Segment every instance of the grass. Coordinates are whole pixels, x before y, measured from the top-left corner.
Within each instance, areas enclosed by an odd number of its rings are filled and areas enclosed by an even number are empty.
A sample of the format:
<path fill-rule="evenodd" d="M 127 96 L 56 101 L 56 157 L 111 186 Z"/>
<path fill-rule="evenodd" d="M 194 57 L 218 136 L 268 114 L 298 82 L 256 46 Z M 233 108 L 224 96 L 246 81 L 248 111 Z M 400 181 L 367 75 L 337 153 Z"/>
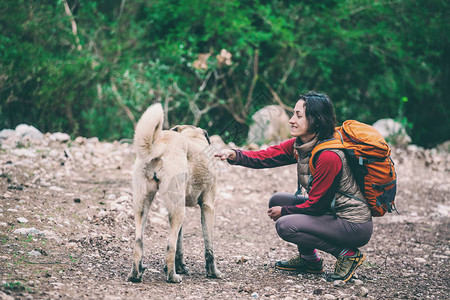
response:
<path fill-rule="evenodd" d="M 3 289 L 18 292 L 27 290 L 29 292 L 33 291 L 27 286 L 21 282 L 19 281 L 18 281 L 9 282 L 2 284 Z"/>

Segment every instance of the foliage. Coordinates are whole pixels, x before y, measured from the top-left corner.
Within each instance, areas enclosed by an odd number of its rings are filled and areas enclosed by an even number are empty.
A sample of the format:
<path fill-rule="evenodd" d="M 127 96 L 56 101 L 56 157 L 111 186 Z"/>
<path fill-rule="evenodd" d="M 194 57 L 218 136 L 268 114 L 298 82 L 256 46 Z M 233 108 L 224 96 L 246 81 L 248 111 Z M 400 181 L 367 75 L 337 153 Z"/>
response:
<path fill-rule="evenodd" d="M 299 93 L 311 90 L 326 92 L 334 102 L 339 120 L 354 119 L 369 123 L 385 117 L 398 118 L 412 125 L 411 132 L 414 143 L 429 147 L 450 138 L 449 111 L 448 103 L 450 62 L 449 23 L 445 20 L 450 11 L 450 4 L 444 0 L 346 1 L 292 1 L 268 0 L 209 1 L 199 0 L 162 1 L 86 0 L 8 1 L 2 0 L 0 8 L 0 127 L 12 128 L 20 123 L 32 124 L 43 131 L 65 131 L 73 135 L 96 136 L 103 139 L 131 138 L 135 121 L 150 103 L 163 102 L 166 113 L 166 127 L 179 123 L 190 123 L 204 127 L 211 134 L 226 133 L 231 120 L 244 129 L 249 124 L 251 114 L 264 105 L 275 103 L 292 107 Z M 224 63 L 227 53 L 232 55 Z"/>

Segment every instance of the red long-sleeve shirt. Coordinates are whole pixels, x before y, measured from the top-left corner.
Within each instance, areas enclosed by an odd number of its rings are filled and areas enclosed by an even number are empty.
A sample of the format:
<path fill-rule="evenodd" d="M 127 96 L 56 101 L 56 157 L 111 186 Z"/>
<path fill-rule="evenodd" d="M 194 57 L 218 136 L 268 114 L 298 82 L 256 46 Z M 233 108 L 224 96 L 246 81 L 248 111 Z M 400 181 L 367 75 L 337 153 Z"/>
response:
<path fill-rule="evenodd" d="M 308 199 L 304 203 L 293 206 L 282 206 L 281 215 L 300 213 L 314 215 L 320 215 L 329 211 L 331 203 L 339 187 L 340 176 L 342 167 L 342 163 L 338 155 L 334 152 L 326 150 L 320 153 L 316 161 L 316 171 L 311 189 L 308 194 Z M 293 138 L 276 145 L 260 151 L 246 151 L 236 150 L 236 160 L 231 163 L 252 168 L 270 168 L 297 163 L 294 153 L 294 148 L 295 138 Z"/>

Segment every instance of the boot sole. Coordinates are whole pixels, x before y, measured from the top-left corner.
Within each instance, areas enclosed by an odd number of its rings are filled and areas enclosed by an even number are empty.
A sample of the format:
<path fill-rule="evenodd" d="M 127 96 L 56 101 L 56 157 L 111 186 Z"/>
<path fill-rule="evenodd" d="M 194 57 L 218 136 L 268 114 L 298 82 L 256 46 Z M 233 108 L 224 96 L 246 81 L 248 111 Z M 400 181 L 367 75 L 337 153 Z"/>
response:
<path fill-rule="evenodd" d="M 287 267 L 275 266 L 276 269 L 291 271 L 302 271 L 307 273 L 318 274 L 324 273 L 324 270 L 323 269 L 319 271 L 302 270 L 297 268 L 291 268 Z"/>

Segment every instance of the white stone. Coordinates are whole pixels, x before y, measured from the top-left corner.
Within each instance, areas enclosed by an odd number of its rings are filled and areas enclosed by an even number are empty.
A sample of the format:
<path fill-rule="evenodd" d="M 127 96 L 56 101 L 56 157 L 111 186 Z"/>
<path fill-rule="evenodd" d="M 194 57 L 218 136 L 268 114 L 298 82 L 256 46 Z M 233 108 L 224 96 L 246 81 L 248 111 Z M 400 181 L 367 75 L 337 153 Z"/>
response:
<path fill-rule="evenodd" d="M 390 139 L 392 143 L 398 146 L 405 146 L 411 143 L 411 137 L 407 134 L 405 129 L 402 124 L 392 119 L 388 118 L 377 120 L 372 126 L 379 131 L 382 136 L 386 139 Z"/>
<path fill-rule="evenodd" d="M 12 154 L 15 156 L 21 157 L 25 157 L 32 158 L 37 157 L 37 155 L 35 151 L 31 149 L 21 148 L 17 149 L 15 149 L 11 150 L 11 154 Z"/>
<path fill-rule="evenodd" d="M 121 211 L 123 211 L 125 209 L 124 206 L 118 203 L 112 203 L 110 207 L 110 210 Z"/>
<path fill-rule="evenodd" d="M 341 287 L 345 286 L 346 282 L 345 282 L 342 280 L 335 280 L 333 283 L 334 286 L 337 287 Z"/>
<path fill-rule="evenodd" d="M 4 129 L 0 131 L 0 140 L 2 139 L 6 139 L 16 134 L 15 130 L 9 129 Z"/>
<path fill-rule="evenodd" d="M 55 186 L 51 186 L 50 188 L 49 186 L 49 190 L 59 192 L 63 191 L 63 189 L 59 187 Z"/>
<path fill-rule="evenodd" d="M 20 223 L 28 223 L 28 220 L 27 219 L 23 217 L 19 217 L 18 219 L 17 217 L 17 221 Z"/>
<path fill-rule="evenodd" d="M 58 157 L 60 152 L 58 150 L 54 149 L 53 149 L 49 152 L 48 156 L 54 158 Z"/>
<path fill-rule="evenodd" d="M 115 200 L 116 199 L 116 195 L 114 194 L 109 194 L 106 199 L 109 200 Z"/>
<path fill-rule="evenodd" d="M 1 290 L 0 293 L 0 299 L 5 300 L 14 300 L 15 298 L 2 292 Z M 2 282 L 3 285 L 6 285 L 6 281 L 3 282 L 5 283 Z"/>
<path fill-rule="evenodd" d="M 415 261 L 419 263 L 426 263 L 426 259 L 419 257 L 417 257 L 413 259 L 415 260 Z"/>
<path fill-rule="evenodd" d="M 289 117 L 285 111 L 281 106 L 273 105 L 268 106 L 264 107 L 253 114 L 252 119 L 252 123 L 250 126 L 247 138 L 247 144 L 253 143 L 260 144 L 271 142 L 275 142 L 284 140 L 288 138 L 290 133 Z"/>
<path fill-rule="evenodd" d="M 29 137 L 33 139 L 41 140 L 45 137 L 44 136 L 39 130 L 32 126 L 24 124 L 19 124 L 15 129 L 15 131 L 18 136 L 25 137 L 25 136 Z"/>
<path fill-rule="evenodd" d="M 13 234 L 14 233 L 17 234 L 26 235 L 30 235 L 34 236 L 39 235 L 43 235 L 44 233 L 40 231 L 33 227 L 29 228 L 21 228 L 14 230 Z"/>
<path fill-rule="evenodd" d="M 368 289 L 364 287 L 360 287 L 358 290 L 357 295 L 361 297 L 367 297 L 368 293 L 369 293 Z"/>
<path fill-rule="evenodd" d="M 42 255 L 39 251 L 33 250 L 29 252 L 28 251 L 28 255 L 33 256 L 40 256 Z"/>
<path fill-rule="evenodd" d="M 57 132 L 52 134 L 51 133 L 50 139 L 51 141 L 55 141 L 63 143 L 69 141 L 70 141 L 70 136 L 68 134 L 59 132 Z"/>
<path fill-rule="evenodd" d="M 219 194 L 221 195 L 219 196 L 221 196 L 226 200 L 232 199 L 233 197 L 233 195 L 229 193 L 223 192 Z"/>
<path fill-rule="evenodd" d="M 358 279 L 357 279 L 353 281 L 355 286 L 363 285 L 364 284 L 363 281 L 362 281 Z"/>
<path fill-rule="evenodd" d="M 131 199 L 132 198 L 128 195 L 123 195 L 119 197 L 119 198 L 115 201 L 119 203 L 122 202 L 129 202 Z"/>

